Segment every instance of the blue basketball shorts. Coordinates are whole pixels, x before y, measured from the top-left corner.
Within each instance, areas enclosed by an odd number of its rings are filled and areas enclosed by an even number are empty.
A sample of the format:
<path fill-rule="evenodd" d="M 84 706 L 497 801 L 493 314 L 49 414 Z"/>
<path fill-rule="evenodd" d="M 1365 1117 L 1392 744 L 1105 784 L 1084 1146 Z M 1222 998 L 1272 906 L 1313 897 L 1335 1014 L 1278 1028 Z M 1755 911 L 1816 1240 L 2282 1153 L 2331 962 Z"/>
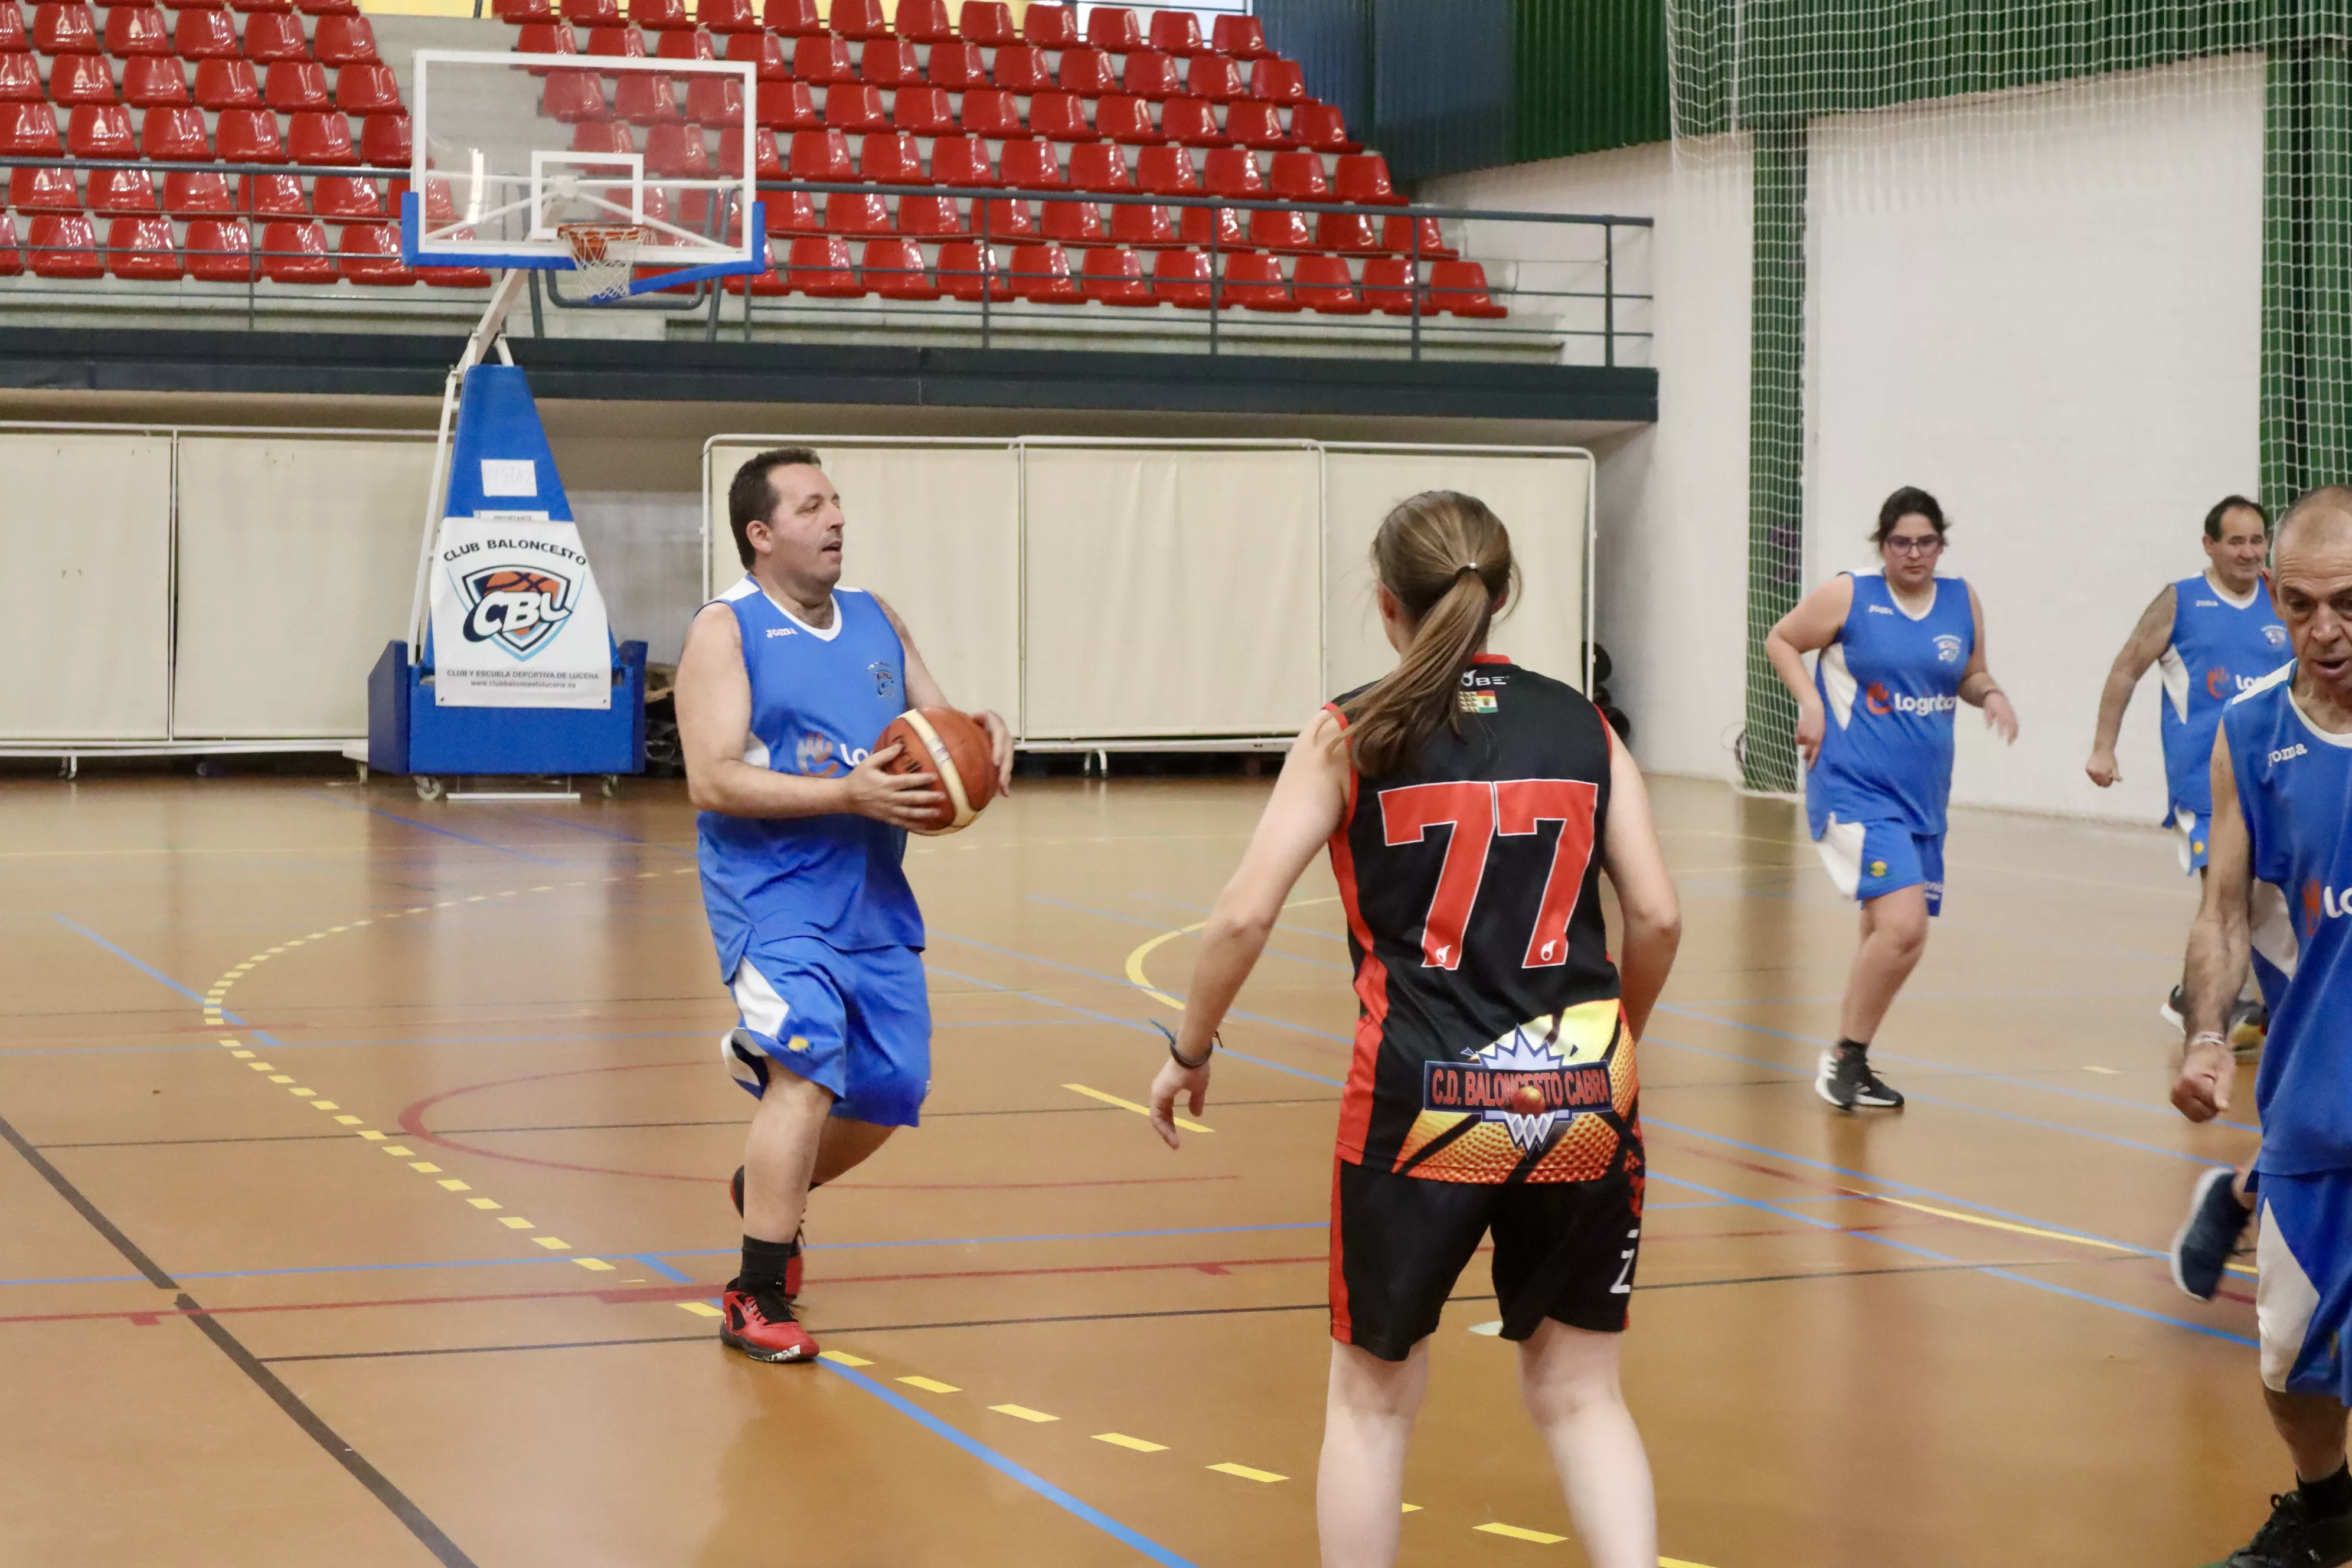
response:
<path fill-rule="evenodd" d="M 773 1071 L 781 1068 L 834 1094 L 831 1115 L 887 1126 L 916 1126 L 928 1089 L 930 1067 L 930 1018 L 920 952 L 905 947 L 844 952 L 814 938 L 795 937 L 759 944 L 746 952 L 730 984 L 741 1021 L 721 1039 L 721 1058 L 736 1080 L 756 1098 L 763 1093 Z"/>
<path fill-rule="evenodd" d="M 2263 1172 L 2252 1187 L 2261 1205 L 2261 1228 L 2256 1248 L 2258 1332 L 2263 1382 L 2273 1391 L 2325 1395 L 2352 1405 L 2352 1346 L 2345 1342 L 2352 1334 L 2352 1170 L 2299 1175 Z"/>
<path fill-rule="evenodd" d="M 1844 897 L 1864 902 L 1915 885 L 1923 886 L 1928 915 L 1938 915 L 1943 891 L 1943 835 L 1916 835 L 1902 823 L 1881 821 L 1846 822 L 1832 815 L 1815 844 L 1829 875 Z"/>
<path fill-rule="evenodd" d="M 2178 847 L 2183 875 L 2192 875 L 2208 866 L 2210 837 L 2210 813 L 2196 810 L 2175 803 L 2170 822 L 2179 836 Z"/>

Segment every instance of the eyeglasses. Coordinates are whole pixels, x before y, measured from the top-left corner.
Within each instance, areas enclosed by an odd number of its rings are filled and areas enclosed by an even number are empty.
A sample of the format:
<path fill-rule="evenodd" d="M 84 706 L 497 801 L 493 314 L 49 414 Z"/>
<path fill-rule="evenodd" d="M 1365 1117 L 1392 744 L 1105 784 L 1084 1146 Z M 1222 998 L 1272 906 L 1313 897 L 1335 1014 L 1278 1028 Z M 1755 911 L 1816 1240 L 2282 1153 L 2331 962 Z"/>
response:
<path fill-rule="evenodd" d="M 1914 556 L 1926 556 L 1934 554 L 1941 549 L 1944 542 L 1938 537 L 1931 536 L 1914 538 L 1890 536 L 1882 542 L 1882 548 L 1887 552 Z"/>

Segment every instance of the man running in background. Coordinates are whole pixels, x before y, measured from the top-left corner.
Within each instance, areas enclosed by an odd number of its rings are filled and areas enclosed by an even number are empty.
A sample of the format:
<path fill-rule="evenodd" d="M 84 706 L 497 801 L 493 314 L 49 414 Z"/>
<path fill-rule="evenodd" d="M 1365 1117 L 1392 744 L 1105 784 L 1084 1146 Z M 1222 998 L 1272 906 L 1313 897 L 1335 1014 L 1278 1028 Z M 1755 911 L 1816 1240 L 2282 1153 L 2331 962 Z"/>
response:
<path fill-rule="evenodd" d="M 2250 1186 L 2263 1213 L 2257 1251 L 2257 1304 L 2262 1375 L 2271 1418 L 2293 1457 L 2298 1485 L 2274 1500 L 2271 1519 L 2226 1568 L 2331 1568 L 2352 1562 L 2352 1474 L 2346 1469 L 2347 1403 L 2352 1399 L 2352 489 L 2332 486 L 2304 496 L 2282 522 L 2272 593 L 2294 649 L 2294 661 L 2258 683 L 2223 710 L 2210 767 L 2214 809 L 2208 875 L 2186 957 L 2188 1045 L 2171 1099 L 2191 1121 L 2207 1121 L 2231 1107 L 2238 1066 L 2222 1028 L 2252 961 L 2272 1004 L 2269 1035 L 2253 1089 L 2263 1140 Z"/>

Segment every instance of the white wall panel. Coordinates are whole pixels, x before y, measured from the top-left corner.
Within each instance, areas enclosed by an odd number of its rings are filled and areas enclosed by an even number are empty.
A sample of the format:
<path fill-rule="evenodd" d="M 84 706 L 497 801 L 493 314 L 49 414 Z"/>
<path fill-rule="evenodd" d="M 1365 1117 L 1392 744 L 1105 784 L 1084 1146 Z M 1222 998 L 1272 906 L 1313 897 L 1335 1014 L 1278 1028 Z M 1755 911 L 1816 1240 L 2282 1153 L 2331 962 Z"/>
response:
<path fill-rule="evenodd" d="M 433 453 L 430 440 L 343 440 L 262 436 L 188 437 L 182 437 L 178 540 L 178 638 L 173 686 L 173 726 L 176 739 L 352 737 L 367 732 L 367 674 L 389 640 L 404 636 Z"/>
<path fill-rule="evenodd" d="M 1520 597 L 1494 632 L 1490 647 L 1526 667 L 1582 687 L 1588 460 L 1580 457 L 1514 457 L 1475 451 L 1370 452 L 1331 448 L 1325 456 L 1327 681 L 1332 696 L 1377 679 L 1396 664 L 1376 614 L 1369 549 L 1381 522 L 1394 504 L 1422 490 L 1452 489 L 1475 496 L 1489 505 L 1508 530 L 1522 577 Z"/>
<path fill-rule="evenodd" d="M 1076 449 L 1034 446 L 1025 449 L 1027 733 L 1041 738 L 1261 734 L 1296 731 L 1321 702 L 1319 463 L 1315 450 Z"/>
<path fill-rule="evenodd" d="M 7 497 L 0 516 L 0 737 L 11 740 L 161 740 L 167 734 L 171 663 L 171 442 L 167 437 L 106 434 L 0 434 L 0 476 Z"/>

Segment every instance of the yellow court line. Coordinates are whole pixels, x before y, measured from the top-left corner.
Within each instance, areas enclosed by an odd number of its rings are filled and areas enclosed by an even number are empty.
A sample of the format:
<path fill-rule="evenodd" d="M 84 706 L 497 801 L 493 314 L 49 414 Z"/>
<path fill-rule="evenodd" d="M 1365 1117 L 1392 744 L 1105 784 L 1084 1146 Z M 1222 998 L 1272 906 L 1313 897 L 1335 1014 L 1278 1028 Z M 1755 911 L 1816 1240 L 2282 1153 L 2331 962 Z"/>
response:
<path fill-rule="evenodd" d="M 1559 1543 L 1565 1540 L 1564 1536 L 1534 1531 L 1502 1523 L 1491 1522 L 1472 1527 L 1476 1531 L 1546 1545 Z"/>
<path fill-rule="evenodd" d="M 992 1411 L 1033 1423 L 1045 1423 L 1059 1422 L 1059 1417 L 1014 1404 L 1000 1404 L 989 1407 Z"/>
<path fill-rule="evenodd" d="M 1894 1205 L 1958 1222 L 2041 1238 L 2070 1243 L 2135 1257 L 2149 1256 L 2147 1249 L 2095 1238 L 1975 1215 L 1880 1194 L 1863 1194 Z M 2229 1270 L 2254 1278 L 2257 1270 L 2242 1265 L 2228 1264 Z"/>
<path fill-rule="evenodd" d="M 1152 984 L 1144 967 L 1144 960 L 1160 946 L 1179 937 L 1200 932 L 1208 922 L 1204 920 L 1160 934 L 1142 942 L 1127 956 L 1124 967 L 1127 977 L 1133 985 L 1164 1005 L 1181 1011 L 1186 1006 L 1182 1001 L 1158 989 Z M 1286 910 L 1338 902 L 1337 894 L 1289 901 L 1280 907 Z"/>
<path fill-rule="evenodd" d="M 874 1364 L 870 1360 L 838 1351 L 820 1351 L 817 1359 L 834 1362 L 839 1364 L 854 1368 L 868 1366 Z"/>
<path fill-rule="evenodd" d="M 1151 1114 L 1148 1107 L 1077 1083 L 1066 1083 L 1062 1087 L 1102 1102 L 1148 1117 Z M 1214 1132 L 1212 1128 L 1171 1115 L 1175 1126 L 1184 1131 L 1206 1133 Z"/>
<path fill-rule="evenodd" d="M 899 1383 L 927 1392 L 937 1394 L 947 1394 L 961 1392 L 960 1387 L 921 1375 L 903 1375 L 895 1379 Z"/>
<path fill-rule="evenodd" d="M 1230 1462 L 1221 1462 L 1206 1466 L 1207 1469 L 1262 1483 L 1274 1483 L 1288 1480 L 1288 1477 Z"/>
<path fill-rule="evenodd" d="M 1144 1453 L 1165 1451 L 1167 1446 L 1114 1432 L 1093 1435 L 1093 1439 Z"/>
<path fill-rule="evenodd" d="M 719 1309 L 703 1301 L 697 1300 L 676 1303 L 679 1308 L 694 1315 L 708 1318 L 718 1318 L 723 1315 Z"/>

